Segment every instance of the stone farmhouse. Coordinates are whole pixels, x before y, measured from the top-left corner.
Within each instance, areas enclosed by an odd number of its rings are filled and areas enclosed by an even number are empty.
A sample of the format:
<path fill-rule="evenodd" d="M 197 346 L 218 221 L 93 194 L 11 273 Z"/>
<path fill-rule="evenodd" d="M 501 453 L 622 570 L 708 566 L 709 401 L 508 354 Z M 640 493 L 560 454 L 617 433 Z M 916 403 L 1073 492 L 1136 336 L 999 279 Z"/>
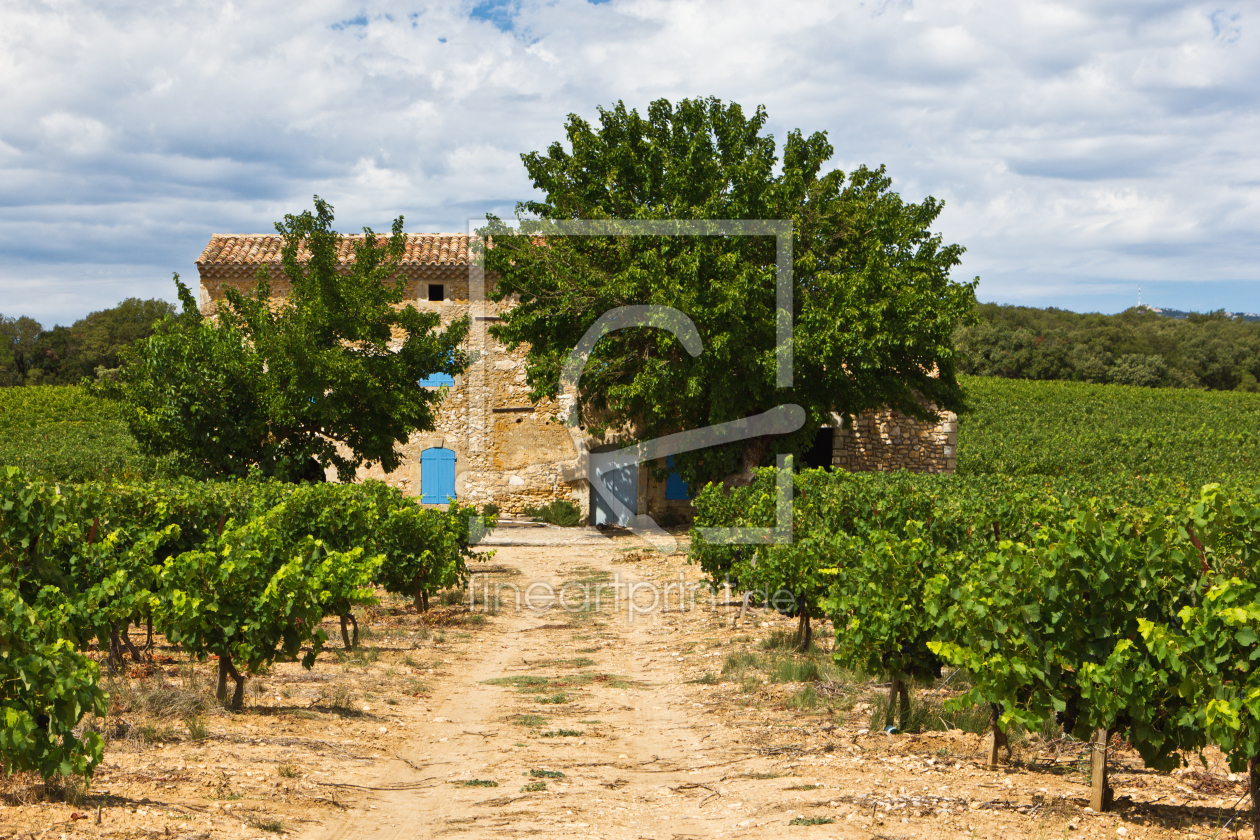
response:
<path fill-rule="evenodd" d="M 446 390 L 435 431 L 415 433 L 403 447 L 403 466 L 387 475 L 372 467 L 360 475 L 380 479 L 427 503 L 446 504 L 448 497 L 479 505 L 492 502 L 509 515 L 558 499 L 572 500 L 595 525 L 609 520 L 611 514 L 595 495 L 580 468 L 582 449 L 601 451 L 618 448 L 617 439 L 575 439 L 564 423 L 559 403 L 529 400 L 524 347 L 510 352 L 486 331 L 511 304 L 488 300 L 496 276 L 484 273 L 469 255 L 469 236 L 460 234 L 408 234 L 400 268 L 410 306 L 438 313 L 444 325 L 465 315 L 471 316 L 470 340 L 474 361 L 461 377 L 438 376 L 421 384 Z M 925 424 L 895 411 L 861 414 L 851 428 L 824 428 L 804 460 L 807 466 L 861 471 L 905 468 L 922 472 L 953 472 L 956 461 L 957 417 L 945 412 L 939 424 Z M 290 287 L 280 265 L 282 241 L 278 234 L 214 234 L 196 262 L 200 279 L 200 306 L 209 315 L 228 290 L 250 291 L 259 267 L 268 267 L 274 296 L 283 297 Z M 674 476 L 662 483 L 651 478 L 645 465 L 607 476 L 608 487 L 631 511 L 648 514 L 662 523 L 690 517 L 688 486 Z M 353 259 L 354 235 L 343 239 L 340 257 L 345 264 Z"/>

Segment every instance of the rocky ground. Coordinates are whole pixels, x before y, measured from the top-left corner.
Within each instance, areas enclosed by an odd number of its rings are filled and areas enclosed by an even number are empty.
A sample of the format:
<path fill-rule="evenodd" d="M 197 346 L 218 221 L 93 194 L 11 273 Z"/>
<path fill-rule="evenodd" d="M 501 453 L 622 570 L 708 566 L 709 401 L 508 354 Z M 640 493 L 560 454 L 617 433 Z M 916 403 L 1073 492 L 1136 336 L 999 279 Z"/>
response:
<path fill-rule="evenodd" d="M 619 838 L 766 837 L 918 838 L 1251 837 L 1244 781 L 1230 776 L 1219 754 L 1172 775 L 1147 772 L 1133 752 L 1118 744 L 1111 773 L 1118 800 L 1114 813 L 1088 813 L 1086 745 L 1045 734 L 1017 736 L 1010 762 L 988 770 L 983 716 L 945 710 L 955 684 L 919 689 L 915 710 L 922 733 L 886 736 L 881 727 L 885 687 L 836 670 L 825 651 L 830 627 L 819 627 L 820 651 L 796 656 L 785 645 L 796 622 L 754 610 L 735 628 L 739 611 L 724 593 L 708 596 L 682 554 L 654 551 L 638 539 L 579 529 L 501 527 L 472 587 L 474 604 L 439 606 L 423 616 L 392 598 L 363 615 L 360 647 L 347 652 L 334 640 L 311 672 L 287 663 L 251 681 L 246 711 L 234 715 L 217 708 L 209 695 L 214 663 L 195 665 L 158 641 L 154 661 L 111 683 L 113 712 L 98 724 L 110 741 L 90 790 L 49 791 L 23 775 L 0 783 L 0 840 L 28 838 L 345 838 L 574 836 Z"/>

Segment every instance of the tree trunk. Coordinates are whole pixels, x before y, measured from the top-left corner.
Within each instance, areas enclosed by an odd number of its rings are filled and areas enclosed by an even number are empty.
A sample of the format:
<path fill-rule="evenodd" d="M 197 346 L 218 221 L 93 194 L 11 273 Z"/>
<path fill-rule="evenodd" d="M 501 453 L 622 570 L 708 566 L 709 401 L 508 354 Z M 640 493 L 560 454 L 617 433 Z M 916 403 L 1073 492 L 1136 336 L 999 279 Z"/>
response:
<path fill-rule="evenodd" d="M 891 678 L 887 706 L 885 728 L 894 726 L 896 722 L 895 716 L 899 706 L 898 702 L 901 692 L 901 681 L 898 676 L 894 675 Z"/>
<path fill-rule="evenodd" d="M 1260 833 L 1260 754 L 1251 758 L 1249 762 L 1249 779 L 1253 816 L 1253 833 Z"/>
<path fill-rule="evenodd" d="M 991 718 L 992 740 L 988 764 L 989 768 L 995 768 L 998 763 L 998 753 L 1000 748 L 1005 747 L 1009 759 L 1010 751 L 1006 735 L 1001 729 L 1000 724 L 1001 709 L 995 702 L 991 707 Z"/>
<path fill-rule="evenodd" d="M 343 647 L 347 650 L 351 649 L 352 645 L 348 631 L 348 619 L 347 615 L 343 614 L 340 617 L 340 627 L 343 643 Z"/>
<path fill-rule="evenodd" d="M 117 629 L 111 629 L 109 635 L 109 653 L 107 661 L 110 674 L 117 673 L 123 662 L 122 646 Z"/>
<path fill-rule="evenodd" d="M 235 683 L 235 687 L 230 708 L 235 711 L 242 710 L 246 677 L 238 672 L 231 661 L 230 656 L 220 656 L 220 684 L 224 697 L 226 693 L 226 676 L 230 676 Z"/>
<path fill-rule="evenodd" d="M 218 662 L 218 668 L 216 692 L 216 698 L 218 702 L 225 703 L 227 699 L 227 681 L 229 662 L 229 657 L 226 655 L 220 655 Z"/>
<path fill-rule="evenodd" d="M 358 647 L 359 629 L 357 623 L 357 619 L 351 611 L 348 615 L 352 628 L 351 647 L 356 648 Z"/>
<path fill-rule="evenodd" d="M 1091 791 L 1090 806 L 1093 811 L 1101 813 L 1110 809 L 1112 797 L 1112 791 L 1108 783 L 1107 764 L 1107 750 L 1109 735 L 1107 728 L 1100 728 L 1095 731 L 1092 743 L 1091 768 Z"/>
<path fill-rule="evenodd" d="M 743 596 L 741 607 L 739 612 L 732 626 L 733 628 L 742 626 L 744 618 L 749 606 L 750 599 L 753 593 L 751 592 L 745 592 Z"/>
<path fill-rule="evenodd" d="M 767 437 L 762 436 L 747 439 L 743 444 L 740 462 L 740 471 L 727 476 L 723 480 L 724 487 L 728 490 L 737 487 L 747 486 L 752 483 L 754 470 L 759 467 L 767 449 L 769 442 Z"/>
<path fill-rule="evenodd" d="M 140 652 L 130 639 L 129 635 L 130 619 L 122 625 L 120 637 L 123 644 L 132 657 L 134 662 L 141 663 L 144 661 Z"/>
<path fill-rule="evenodd" d="M 901 679 L 898 686 L 899 702 L 899 720 L 898 725 L 900 730 L 905 732 L 909 723 L 910 713 L 909 682 Z"/>
<path fill-rule="evenodd" d="M 146 653 L 152 650 L 154 642 L 154 627 L 152 615 L 150 614 L 147 618 L 147 633 L 145 647 Z"/>
<path fill-rule="evenodd" d="M 426 612 L 429 610 L 429 594 L 426 590 L 421 593 L 423 605 L 423 611 Z"/>
<path fill-rule="evenodd" d="M 801 606 L 797 635 L 797 651 L 801 653 L 807 653 L 812 643 L 812 630 L 808 610 L 803 603 Z"/>
<path fill-rule="evenodd" d="M 413 584 L 414 588 L 414 604 L 415 608 L 418 613 L 423 612 L 425 608 L 424 603 L 422 585 L 420 579 L 417 577 Z"/>

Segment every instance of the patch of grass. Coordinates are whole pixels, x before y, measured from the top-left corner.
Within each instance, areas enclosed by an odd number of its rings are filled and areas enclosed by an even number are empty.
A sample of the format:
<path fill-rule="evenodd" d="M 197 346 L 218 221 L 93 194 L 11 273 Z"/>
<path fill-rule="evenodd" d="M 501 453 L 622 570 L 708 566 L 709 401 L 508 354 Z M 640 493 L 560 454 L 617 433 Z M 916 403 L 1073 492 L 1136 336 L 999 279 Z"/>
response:
<path fill-rule="evenodd" d="M 468 787 L 489 788 L 498 787 L 498 783 L 492 780 L 474 779 L 468 780 L 456 780 L 449 783 L 461 787 Z"/>
<path fill-rule="evenodd" d="M 799 817 L 792 819 L 789 823 L 790 826 L 809 826 L 833 824 L 835 822 L 834 818 L 828 817 Z"/>
<path fill-rule="evenodd" d="M 546 782 L 538 781 L 536 782 L 528 783 L 521 788 L 521 792 L 537 792 L 547 790 Z"/>
<path fill-rule="evenodd" d="M 782 629 L 778 629 L 773 631 L 765 638 L 760 642 L 759 647 L 764 650 L 768 651 L 783 650 L 793 650 L 796 645 L 796 639 L 795 634 Z"/>
<path fill-rule="evenodd" d="M 584 732 L 579 730 L 561 729 L 557 730 L 553 730 L 542 733 L 542 737 L 548 738 L 557 737 L 579 737 L 584 735 Z"/>
<path fill-rule="evenodd" d="M 209 736 L 209 730 L 204 718 L 200 715 L 191 715 L 185 719 L 184 723 L 189 735 L 189 739 L 197 741 L 204 740 Z"/>
<path fill-rule="evenodd" d="M 989 730 L 989 711 L 981 706 L 974 706 L 952 711 L 940 699 L 916 697 L 912 690 L 910 698 L 910 713 L 904 725 L 898 726 L 903 733 L 910 734 L 957 729 L 973 734 L 983 734 Z M 881 730 L 886 726 L 888 697 L 886 691 L 875 696 L 871 704 L 870 730 Z"/>
<path fill-rule="evenodd" d="M 598 652 L 600 648 L 596 647 L 589 648 L 579 648 L 574 652 L 581 653 L 591 653 Z"/>
<path fill-rule="evenodd" d="M 246 816 L 246 823 L 253 828 L 264 831 L 275 833 L 285 833 L 287 829 L 285 824 L 281 819 L 274 817 L 260 816 L 251 814 Z"/>
<path fill-rule="evenodd" d="M 540 778 L 561 779 L 566 777 L 562 771 L 532 769 L 528 772 L 530 776 L 536 778 Z"/>
<path fill-rule="evenodd" d="M 821 784 L 798 784 L 787 787 L 786 790 L 801 791 L 814 791 L 824 786 Z"/>
<path fill-rule="evenodd" d="M 568 695 L 561 693 L 537 698 L 537 702 L 541 704 L 546 704 L 557 705 L 570 702 L 571 699 Z"/>
<path fill-rule="evenodd" d="M 79 807 L 84 801 L 88 791 L 88 782 L 79 776 L 60 776 L 46 783 L 64 802 L 72 807 Z"/>
<path fill-rule="evenodd" d="M 350 651 L 339 648 L 331 649 L 341 665 L 348 667 L 357 667 L 366 668 L 378 661 L 380 654 L 379 648 L 373 647 L 366 647 L 362 645 Z"/>
<path fill-rule="evenodd" d="M 823 702 L 823 698 L 818 695 L 811 684 L 807 684 L 801 691 L 796 693 L 786 701 L 785 706 L 791 708 L 803 711 L 808 711 L 816 708 Z"/>
<path fill-rule="evenodd" d="M 595 660 L 587 657 L 579 657 L 575 658 L 560 658 L 546 661 L 542 663 L 537 663 L 542 667 L 567 668 L 579 668 L 588 667 L 595 664 Z"/>
<path fill-rule="evenodd" d="M 277 768 L 278 775 L 284 778 L 295 779 L 300 778 L 302 774 L 300 769 L 296 765 L 289 763 L 279 764 Z"/>
<path fill-rule="evenodd" d="M 594 725 L 601 724 L 602 722 L 598 720 L 580 720 L 577 722 L 581 724 Z"/>
<path fill-rule="evenodd" d="M 509 723 L 515 725 L 536 728 L 544 726 L 550 721 L 546 718 L 538 715 L 517 714 L 509 718 Z"/>
<path fill-rule="evenodd" d="M 757 655 L 747 650 L 739 650 L 728 655 L 723 663 L 722 676 L 732 675 L 739 675 L 750 669 L 760 668 L 761 660 Z"/>
<path fill-rule="evenodd" d="M 174 727 L 154 724 L 144 724 L 139 726 L 132 727 L 129 734 L 131 738 L 143 745 L 176 741 L 180 739 Z"/>
<path fill-rule="evenodd" d="M 777 661 L 771 673 L 772 681 L 780 683 L 805 682 L 815 682 L 822 678 L 818 664 L 809 660 L 800 660 L 792 658 L 785 658 Z"/>
<path fill-rule="evenodd" d="M 317 697 L 313 705 L 325 708 L 343 714 L 359 714 L 358 710 L 353 705 L 357 695 L 349 685 L 339 684 L 326 686 L 321 686 Z"/>
<path fill-rule="evenodd" d="M 711 672 L 706 671 L 705 674 L 700 677 L 690 681 L 690 682 L 699 684 L 712 685 L 720 682 L 720 678 Z"/>
<path fill-rule="evenodd" d="M 575 527 L 582 524 L 581 510 L 571 501 L 566 499 L 557 499 L 545 506 L 525 508 L 524 514 L 540 521 L 563 527 Z"/>
<path fill-rule="evenodd" d="M 500 686 L 511 686 L 523 691 L 536 690 L 543 690 L 551 685 L 552 680 L 546 677 L 524 675 L 519 676 L 495 678 L 483 681 L 482 684 Z"/>
<path fill-rule="evenodd" d="M 121 677 L 107 678 L 102 686 L 110 695 L 110 705 L 114 713 L 141 714 L 162 719 L 183 720 L 190 716 L 203 714 L 213 709 L 217 705 L 208 685 L 200 682 L 194 676 L 181 685 L 168 683 L 159 678 L 155 679 L 129 680 Z"/>
<path fill-rule="evenodd" d="M 754 676 L 749 675 L 742 678 L 740 687 L 740 691 L 744 693 L 752 693 L 758 691 L 762 686 L 761 680 Z"/>

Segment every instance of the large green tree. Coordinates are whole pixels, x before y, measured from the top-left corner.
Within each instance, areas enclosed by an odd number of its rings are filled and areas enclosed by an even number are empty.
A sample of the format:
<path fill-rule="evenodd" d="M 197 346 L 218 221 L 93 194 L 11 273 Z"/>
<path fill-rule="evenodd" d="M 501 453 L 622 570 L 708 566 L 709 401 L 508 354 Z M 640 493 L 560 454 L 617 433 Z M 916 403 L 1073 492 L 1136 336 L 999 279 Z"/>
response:
<path fill-rule="evenodd" d="M 746 417 L 789 402 L 805 406 L 809 419 L 798 432 L 778 437 L 766 436 L 676 456 L 675 465 L 686 481 L 743 483 L 776 452 L 801 454 L 835 411 L 847 416 L 885 405 L 927 418 L 915 394 L 950 410 L 962 403 L 951 337 L 954 326 L 974 308 L 974 285 L 950 281 L 963 249 L 929 230 L 943 204 L 930 197 L 915 205 L 896 195 L 883 169 L 825 170 L 834 150 L 823 133 L 789 132 L 779 157 L 763 107 L 746 116 L 740 106 L 711 99 L 652 102 L 645 116 L 619 105 L 600 112 L 598 128 L 571 114 L 566 125 L 567 141 L 521 157 L 542 198 L 517 205 L 517 228 L 489 215 L 487 269 L 498 273 L 496 300 L 519 295 L 519 302 L 491 332 L 510 345 L 529 344 L 529 380 L 536 397 L 556 394 L 565 357 L 600 315 L 618 306 L 653 304 L 678 308 L 693 320 L 703 342 L 703 353 L 693 358 L 669 332 L 647 328 L 622 329 L 600 339 L 580 381 L 579 404 L 588 426 L 629 428 L 639 441 Z M 793 385 L 783 389 L 776 385 L 776 243 L 771 236 L 668 236 L 566 237 L 554 223 L 575 220 L 791 220 L 793 227 Z"/>
<path fill-rule="evenodd" d="M 42 325 L 37 321 L 28 317 L 6 317 L 0 314 L 0 386 L 24 385 L 34 360 L 35 346 L 42 331 Z"/>
<path fill-rule="evenodd" d="M 244 475 L 253 469 L 287 480 L 320 480 L 326 468 L 336 468 L 341 479 L 349 481 L 364 463 L 378 463 L 388 473 L 401 463 L 397 443 L 405 442 L 413 431 L 433 429 L 441 393 L 417 384 L 435 372 L 459 374 L 468 362 L 460 347 L 468 330 L 466 318 L 441 330 L 438 316 L 404 304 L 405 281 L 397 272 L 405 241 L 399 216 L 388 239 L 376 237 L 369 228 L 355 246 L 355 258 L 348 269 L 337 264 L 340 235 L 332 229 L 333 208 L 316 196 L 315 210 L 287 216 L 276 227 L 283 237 L 282 267 L 292 289 L 282 302 L 272 298 L 266 267 L 258 273 L 254 290 L 248 294 L 229 291 L 212 319 L 203 317 L 189 289 L 175 276 L 183 312 L 126 354 L 117 382 L 104 385 L 106 393 L 125 402 L 129 425 L 138 442 L 152 454 L 177 456 L 186 472 L 203 475 Z"/>

